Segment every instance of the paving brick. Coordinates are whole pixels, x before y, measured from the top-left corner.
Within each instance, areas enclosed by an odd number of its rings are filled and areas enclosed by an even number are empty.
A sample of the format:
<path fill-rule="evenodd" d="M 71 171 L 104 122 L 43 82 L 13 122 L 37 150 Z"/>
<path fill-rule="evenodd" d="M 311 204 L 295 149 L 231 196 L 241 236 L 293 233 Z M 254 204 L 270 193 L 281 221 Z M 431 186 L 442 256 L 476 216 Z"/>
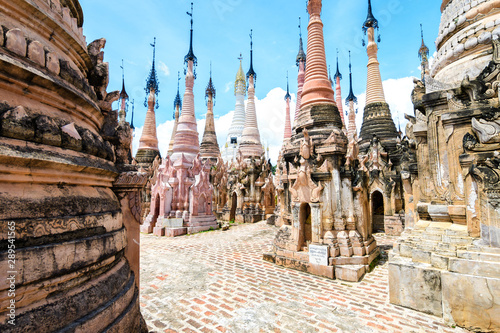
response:
<path fill-rule="evenodd" d="M 405 308 L 390 304 L 388 298 L 388 283 L 387 260 L 382 259 L 372 272 L 366 274 L 361 283 L 347 283 L 315 276 L 274 265 L 262 260 L 262 254 L 270 249 L 270 245 L 278 229 L 262 223 L 244 225 L 234 225 L 227 231 L 217 231 L 173 238 L 157 237 L 141 233 L 140 298 L 141 310 L 151 332 L 349 332 L 418 332 L 459 333 L 467 331 L 446 326 L 441 319 Z M 377 242 L 383 245 L 392 245 L 394 237 L 376 234 Z"/>

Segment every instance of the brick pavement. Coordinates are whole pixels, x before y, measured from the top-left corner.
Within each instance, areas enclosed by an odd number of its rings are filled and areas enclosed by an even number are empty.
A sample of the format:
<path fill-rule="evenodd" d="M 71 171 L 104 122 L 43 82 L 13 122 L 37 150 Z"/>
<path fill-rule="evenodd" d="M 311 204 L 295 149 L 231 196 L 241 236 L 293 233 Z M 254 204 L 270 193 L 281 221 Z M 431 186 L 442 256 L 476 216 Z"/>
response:
<path fill-rule="evenodd" d="M 377 267 L 359 283 L 352 283 L 330 280 L 277 266 L 262 260 L 262 253 L 268 251 L 277 229 L 262 222 L 257 224 L 232 226 L 229 231 L 216 231 L 173 238 L 158 237 L 141 234 L 141 309 L 151 332 L 352 332 L 467 332 L 463 329 L 446 327 L 439 318 L 401 307 L 392 305 L 388 303 L 387 251 L 395 238 L 382 235 L 376 235 L 382 250 L 382 259 Z"/>

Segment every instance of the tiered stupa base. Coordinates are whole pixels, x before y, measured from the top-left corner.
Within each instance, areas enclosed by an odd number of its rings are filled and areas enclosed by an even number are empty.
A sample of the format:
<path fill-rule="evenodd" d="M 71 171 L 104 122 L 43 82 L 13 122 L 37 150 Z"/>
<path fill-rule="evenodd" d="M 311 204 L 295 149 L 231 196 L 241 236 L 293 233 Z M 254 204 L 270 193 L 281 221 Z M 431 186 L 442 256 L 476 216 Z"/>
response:
<path fill-rule="evenodd" d="M 372 270 L 374 260 L 381 254 L 374 238 L 372 237 L 365 241 L 360 240 L 359 234 L 354 231 L 335 231 L 327 232 L 332 240 L 331 244 L 320 243 L 310 243 L 309 246 L 304 246 L 298 250 L 295 247 L 295 242 L 290 242 L 288 238 L 292 236 L 292 227 L 285 225 L 280 228 L 274 242 L 272 252 L 264 254 L 263 259 L 281 266 L 329 278 L 353 282 L 359 282 L 364 275 Z M 327 261 L 322 264 L 311 262 L 310 249 L 310 245 L 324 248 L 327 255 Z"/>
<path fill-rule="evenodd" d="M 157 156 L 161 157 L 160 154 L 158 150 L 146 149 L 141 149 L 137 151 L 135 158 L 135 160 L 140 164 L 150 164 L 154 161 Z"/>
<path fill-rule="evenodd" d="M 261 221 L 266 220 L 266 212 L 259 207 L 257 207 L 253 204 L 252 204 L 242 209 L 236 209 L 235 213 L 233 218 L 231 215 L 231 208 L 228 206 L 224 207 L 224 208 L 220 215 L 222 220 L 226 221 L 230 221 L 234 220 L 234 222 L 241 223 L 256 223 Z"/>
<path fill-rule="evenodd" d="M 157 236 L 175 237 L 187 234 L 192 234 L 209 230 L 215 230 L 219 228 L 216 218 L 213 214 L 201 214 L 194 216 L 189 216 L 189 212 L 185 211 L 179 211 L 170 213 L 170 217 L 166 218 L 159 217 L 156 222 L 153 222 L 151 216 L 149 216 L 141 227 L 141 232 L 146 233 L 152 233 Z"/>
<path fill-rule="evenodd" d="M 389 259 L 389 272 L 390 302 L 440 317 L 449 325 L 457 325 L 468 329 L 495 332 L 500 330 L 500 268 L 500 249 L 481 245 L 481 240 L 468 236 L 467 226 L 448 222 L 433 222 L 420 220 L 412 230 L 406 230 L 394 246 L 394 250 Z"/>
<path fill-rule="evenodd" d="M 393 152 L 396 148 L 398 133 L 392 118 L 390 109 L 388 103 L 371 103 L 365 107 L 362 126 L 360 132 L 360 137 L 359 148 L 361 152 L 368 150 L 370 142 L 375 134 L 387 152 Z"/>

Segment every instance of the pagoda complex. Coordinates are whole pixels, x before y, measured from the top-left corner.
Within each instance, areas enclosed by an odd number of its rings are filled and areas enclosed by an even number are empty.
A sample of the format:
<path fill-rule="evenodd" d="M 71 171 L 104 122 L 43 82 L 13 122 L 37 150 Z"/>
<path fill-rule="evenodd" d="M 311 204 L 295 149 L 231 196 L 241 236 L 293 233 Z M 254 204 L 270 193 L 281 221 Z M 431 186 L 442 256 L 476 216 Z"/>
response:
<path fill-rule="evenodd" d="M 2 251 L 0 263 L 3 275 L 0 285 L 0 332 L 103 332 L 148 332 L 139 310 L 139 260 L 138 255 L 141 191 L 147 178 L 132 165 L 130 149 L 132 136 L 130 125 L 125 121 L 127 96 L 124 83 L 121 91 L 107 92 L 109 65 L 104 60 L 105 39 L 99 39 L 87 44 L 82 32 L 83 12 L 78 0 L 61 1 L 57 0 L 8 1 L 0 0 L 0 151 L 0 221 Z M 120 111 L 112 110 L 112 103 L 121 98 Z M 15 244 L 15 261 L 7 249 L 14 249 Z M 14 287 L 15 296 L 8 291 Z"/>
<path fill-rule="evenodd" d="M 370 221 L 367 202 L 366 184 L 359 180 L 364 171 L 355 169 L 355 163 L 347 163 L 348 141 L 342 129 L 343 123 L 335 101 L 332 85 L 328 77 L 321 18 L 322 0 L 309 0 L 307 6 L 310 19 L 308 27 L 307 60 L 302 48 L 301 40 L 297 61 L 299 68 L 299 88 L 301 81 L 300 75 L 305 59 L 305 76 L 299 109 L 297 113 L 291 138 L 284 146 L 277 167 L 277 174 L 279 178 L 278 194 L 281 207 L 280 218 L 282 224 L 276 236 L 271 253 L 264 254 L 264 259 L 283 266 L 297 269 L 319 275 L 351 281 L 359 281 L 380 252 L 371 234 Z"/>
<path fill-rule="evenodd" d="M 422 80 L 416 80 L 412 96 L 414 115 L 407 115 L 409 122 L 406 129 L 407 148 L 401 159 L 407 221 L 403 235 L 397 242 L 389 259 L 389 286 L 390 302 L 441 317 L 447 324 L 460 326 L 472 331 L 491 332 L 500 331 L 499 277 L 500 273 L 500 110 L 498 90 L 500 67 L 500 4 L 496 1 L 444 0 L 441 6 L 442 13 L 439 33 L 436 40 L 437 54 L 431 68 L 427 67 L 428 49 L 423 42 L 418 54 L 423 65 Z"/>
<path fill-rule="evenodd" d="M 248 99 L 244 126 L 236 156 L 227 166 L 227 194 L 226 203 L 220 215 L 223 220 L 249 223 L 253 223 L 265 220 L 267 215 L 272 215 L 275 207 L 273 176 L 271 170 L 271 164 L 266 160 L 264 150 L 260 140 L 255 104 L 255 81 L 257 75 L 253 68 L 253 41 L 251 32 L 250 68 L 246 75 L 248 82 Z M 241 69 L 236 82 L 238 90 L 241 84 L 239 80 Z"/>
<path fill-rule="evenodd" d="M 187 13 L 191 17 L 190 44 L 189 50 L 184 60 L 187 66 L 185 79 L 186 85 L 182 110 L 175 133 L 172 155 L 165 157 L 155 171 L 151 181 L 151 209 L 141 231 L 151 233 L 160 236 L 175 236 L 218 228 L 215 216 L 212 212 L 212 204 L 213 190 L 210 180 L 210 162 L 201 158 L 195 114 L 193 89 L 195 77 L 195 67 L 197 63 L 197 59 L 193 51 L 193 5 L 191 2 L 191 12 Z"/>

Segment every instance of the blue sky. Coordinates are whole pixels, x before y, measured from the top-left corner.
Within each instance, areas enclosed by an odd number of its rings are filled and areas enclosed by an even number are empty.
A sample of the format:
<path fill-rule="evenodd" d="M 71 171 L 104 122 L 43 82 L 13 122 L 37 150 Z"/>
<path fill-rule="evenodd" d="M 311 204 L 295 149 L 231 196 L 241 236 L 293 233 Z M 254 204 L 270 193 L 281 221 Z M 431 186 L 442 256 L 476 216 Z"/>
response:
<path fill-rule="evenodd" d="M 298 49 L 298 17 L 302 17 L 303 39 L 306 44 L 308 19 L 305 0 L 252 0 L 194 0 L 194 52 L 198 59 L 197 76 L 194 89 L 196 114 L 198 119 L 203 119 L 206 111 L 205 90 L 208 81 L 211 61 L 213 80 L 218 93 L 214 110 L 217 118 L 226 115 L 234 108 L 233 82 L 238 68 L 238 55 L 243 52 L 243 65 L 246 73 L 249 66 L 249 31 L 253 28 L 254 42 L 254 67 L 257 74 L 256 98 L 263 100 L 276 87 L 286 88 L 286 76 L 289 71 L 291 93 L 295 94 L 297 71 L 295 60 Z M 151 64 L 153 36 L 157 38 L 156 58 L 160 85 L 159 103 L 160 107 L 157 111 L 157 125 L 172 120 L 173 102 L 177 88 L 177 70 L 183 72 L 183 60 L 189 46 L 189 18 L 186 14 L 190 7 L 190 0 L 126 0 L 116 1 L 80 0 L 84 13 L 84 33 L 87 37 L 87 42 L 103 37 L 107 39 L 104 60 L 110 64 L 110 80 L 108 91 L 121 89 L 121 59 L 124 58 L 126 87 L 129 96 L 135 100 L 135 111 L 134 124 L 138 127 L 143 125 L 146 110 L 143 104 L 145 97 L 144 88 Z M 372 0 L 375 17 L 379 20 L 382 41 L 379 47 L 379 58 L 381 74 L 384 81 L 420 76 L 418 53 L 420 42 L 420 23 L 424 24 L 424 37 L 431 54 L 435 51 L 434 40 L 437 35 L 440 17 L 439 2 L 428 0 Z M 366 52 L 360 43 L 363 36 L 361 28 L 367 13 L 367 0 L 340 1 L 336 0 L 324 0 L 322 13 L 327 61 L 334 73 L 336 64 L 336 48 L 340 50 L 339 59 L 343 79 L 341 83 L 343 99 L 348 95 L 348 50 L 352 51 L 354 93 L 359 96 L 366 91 Z M 401 91 L 386 91 L 386 96 L 401 93 Z M 181 82 L 181 97 L 184 89 L 184 81 L 182 77 Z M 199 124 L 198 129 L 201 137 L 203 129 Z"/>

